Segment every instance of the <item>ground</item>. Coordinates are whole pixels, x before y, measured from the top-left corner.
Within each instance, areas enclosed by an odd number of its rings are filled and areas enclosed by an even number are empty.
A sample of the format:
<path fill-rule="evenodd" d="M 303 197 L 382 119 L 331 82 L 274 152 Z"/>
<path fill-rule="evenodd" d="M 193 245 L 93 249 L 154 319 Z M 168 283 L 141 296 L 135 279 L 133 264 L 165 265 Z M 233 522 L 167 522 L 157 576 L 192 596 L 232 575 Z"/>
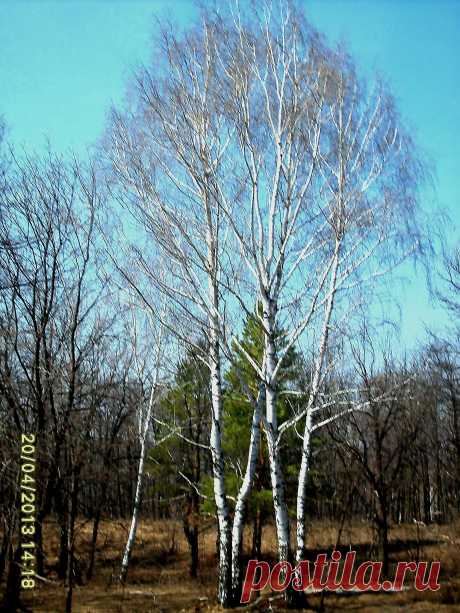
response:
<path fill-rule="evenodd" d="M 188 575 L 188 551 L 180 523 L 171 521 L 142 521 L 139 527 L 137 541 L 125 588 L 118 586 L 114 579 L 119 568 L 120 556 L 126 539 L 129 521 L 107 521 L 101 525 L 94 579 L 86 584 L 83 576 L 82 584 L 75 587 L 73 601 L 73 612 L 78 613 L 107 612 L 146 613 L 153 611 L 176 613 L 183 611 L 220 611 L 215 595 L 216 576 L 215 529 L 211 523 L 200 536 L 200 571 L 198 580 L 192 580 Z M 398 560 L 441 560 L 441 589 L 436 592 L 418 592 L 412 588 L 396 594 L 375 593 L 346 595 L 327 594 L 323 599 L 324 611 L 393 612 L 403 609 L 418 612 L 460 611 L 460 522 L 455 524 L 422 526 L 410 525 L 394 526 L 391 531 L 391 559 L 393 564 Z M 58 580 L 55 571 L 51 570 L 44 581 L 39 580 L 34 592 L 24 592 L 23 602 L 33 613 L 64 613 L 66 589 Z M 363 560 L 372 556 L 371 544 L 373 540 L 372 527 L 363 523 L 353 523 L 345 528 L 341 536 L 342 552 L 352 548 L 357 550 Z M 330 552 L 337 540 L 337 528 L 332 524 L 315 522 L 310 528 L 309 547 L 312 552 Z M 56 523 L 50 521 L 45 525 L 44 534 L 48 568 L 53 569 L 57 559 L 58 536 Z M 82 520 L 78 524 L 77 550 L 80 562 L 83 569 L 89 548 L 92 523 Z M 283 599 L 266 591 L 251 607 L 251 611 L 284 611 Z M 264 532 L 264 557 L 272 562 L 276 550 L 274 529 L 269 525 Z M 309 596 L 307 610 L 320 610 L 321 598 L 319 594 Z M 249 531 L 245 536 L 248 545 L 250 537 Z"/>

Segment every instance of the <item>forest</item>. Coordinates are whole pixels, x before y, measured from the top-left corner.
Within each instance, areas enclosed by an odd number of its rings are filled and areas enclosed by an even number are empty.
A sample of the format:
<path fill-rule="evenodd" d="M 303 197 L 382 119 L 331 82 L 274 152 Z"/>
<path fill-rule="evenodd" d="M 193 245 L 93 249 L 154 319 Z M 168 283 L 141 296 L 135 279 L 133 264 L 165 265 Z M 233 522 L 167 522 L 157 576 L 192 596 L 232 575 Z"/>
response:
<path fill-rule="evenodd" d="M 108 109 L 105 131 L 87 158 L 54 150 L 38 153 L 13 146 L 8 139 L 8 116 L 3 117 L 0 132 L 0 611 L 216 611 L 240 607 L 248 560 L 299 565 L 322 553 L 356 551 L 359 561 L 380 561 L 381 578 L 393 578 L 399 561 L 440 562 L 439 590 L 420 591 L 406 578 L 404 589 L 387 593 L 254 588 L 247 609 L 265 611 L 457 610 L 460 605 L 460 245 L 446 239 L 447 217 L 424 206 L 423 191 L 433 180 L 433 170 L 400 112 L 395 94 L 383 76 L 362 74 L 345 45 L 333 45 L 309 22 L 296 2 L 284 1 L 203 8 L 198 20 L 182 31 L 163 21 L 152 35 L 153 59 L 130 74 L 125 101 Z M 405 348 L 393 311 L 404 276 L 420 270 L 444 323 L 442 330 L 426 328 L 425 339 L 415 350 Z"/>

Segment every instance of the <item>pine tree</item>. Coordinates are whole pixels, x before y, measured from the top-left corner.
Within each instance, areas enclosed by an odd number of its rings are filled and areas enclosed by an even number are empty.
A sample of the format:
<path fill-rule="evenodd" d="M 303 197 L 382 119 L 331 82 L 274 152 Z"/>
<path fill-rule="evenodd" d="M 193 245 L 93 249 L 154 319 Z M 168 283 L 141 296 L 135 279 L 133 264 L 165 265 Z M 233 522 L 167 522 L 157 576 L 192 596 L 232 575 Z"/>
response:
<path fill-rule="evenodd" d="M 168 441 L 168 445 L 156 448 L 150 455 L 149 472 L 155 477 L 155 492 L 165 498 L 165 502 L 169 508 L 172 499 L 181 500 L 180 509 L 184 532 L 190 548 L 190 576 L 197 577 L 199 561 L 199 534 L 201 521 L 200 502 L 200 483 L 204 475 L 211 471 L 211 459 L 204 446 L 209 437 L 209 417 L 211 413 L 210 384 L 209 370 L 200 358 L 200 349 L 189 348 L 184 358 L 178 363 L 172 386 L 161 405 L 167 424 L 165 435 L 173 427 L 178 434 Z"/>
<path fill-rule="evenodd" d="M 234 344 L 233 364 L 225 375 L 226 385 L 224 397 L 225 412 L 223 445 L 230 471 L 228 482 L 230 493 L 236 492 L 239 484 L 239 468 L 245 464 L 244 450 L 248 449 L 252 411 L 241 380 L 256 397 L 260 381 L 251 365 Z M 248 520 L 252 522 L 253 529 L 252 550 L 251 555 L 260 558 L 263 527 L 272 512 L 273 507 L 267 449 L 261 444 L 256 473 L 248 507 Z M 287 353 L 278 378 L 278 413 L 281 424 L 292 412 L 292 401 L 286 393 L 293 384 L 298 381 L 302 374 L 301 355 L 292 347 Z M 261 364 L 264 348 L 264 337 L 262 325 L 258 316 L 255 312 L 247 317 L 240 342 L 244 349 L 257 363 Z M 295 475 L 294 464 L 299 456 L 298 452 L 299 440 L 291 433 L 286 436 L 281 452 L 286 460 L 288 493 L 295 497 Z M 286 343 L 284 330 L 279 330 L 276 336 L 277 351 L 282 350 Z"/>

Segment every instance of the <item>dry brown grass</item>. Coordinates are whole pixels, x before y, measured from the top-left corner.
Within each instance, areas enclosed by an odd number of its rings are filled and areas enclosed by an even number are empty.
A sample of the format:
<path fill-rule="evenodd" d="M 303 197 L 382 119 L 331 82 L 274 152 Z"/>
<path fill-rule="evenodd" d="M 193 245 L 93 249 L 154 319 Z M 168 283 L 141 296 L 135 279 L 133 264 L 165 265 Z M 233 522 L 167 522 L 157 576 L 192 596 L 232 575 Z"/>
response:
<path fill-rule="evenodd" d="M 75 613 L 118 612 L 130 613 L 156 611 L 170 612 L 191 611 L 219 611 L 215 598 L 216 570 L 216 533 L 213 525 L 200 535 L 200 574 L 198 580 L 190 580 L 188 573 L 188 549 L 180 523 L 171 521 L 141 521 L 126 586 L 122 588 L 113 580 L 119 568 L 121 552 L 127 536 L 129 521 L 103 521 L 100 529 L 95 573 L 92 581 L 85 584 L 83 571 L 83 582 L 74 589 L 74 609 Z M 413 611 L 460 611 L 460 523 L 444 526 L 430 526 L 418 528 L 414 525 L 394 526 L 391 532 L 391 564 L 404 559 L 441 560 L 441 591 L 420 593 L 412 588 L 398 594 L 327 595 L 324 600 L 325 611 L 394 612 L 403 608 Z M 44 528 L 49 583 L 38 581 L 38 587 L 31 593 L 25 593 L 23 601 L 36 613 L 62 613 L 65 609 L 65 587 L 58 581 L 55 569 L 58 551 L 58 532 L 55 522 L 49 521 Z M 357 549 L 360 559 L 368 559 L 373 550 L 373 531 L 370 525 L 357 522 L 345 527 L 342 535 L 340 547 Z M 314 557 L 318 551 L 330 551 L 337 541 L 337 528 L 334 524 L 314 522 L 310 529 L 309 547 Z M 76 549 L 83 569 L 88 556 L 92 524 L 81 520 L 78 524 Z M 264 529 L 263 552 L 266 560 L 274 560 L 276 551 L 276 538 L 272 525 Z M 320 595 L 309 596 L 311 610 L 319 609 Z M 267 599 L 252 610 L 268 611 L 270 593 L 266 593 Z M 272 610 L 283 611 L 282 599 L 271 602 Z M 245 544 L 249 549 L 251 536 L 249 529 L 245 533 Z"/>

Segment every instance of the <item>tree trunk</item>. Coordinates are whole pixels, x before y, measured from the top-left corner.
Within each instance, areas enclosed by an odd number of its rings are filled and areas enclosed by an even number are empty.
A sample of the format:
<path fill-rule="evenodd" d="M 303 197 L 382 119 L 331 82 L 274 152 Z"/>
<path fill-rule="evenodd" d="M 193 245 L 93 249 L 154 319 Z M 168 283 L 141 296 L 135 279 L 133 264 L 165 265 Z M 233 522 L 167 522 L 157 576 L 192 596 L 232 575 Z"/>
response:
<path fill-rule="evenodd" d="M 265 398 L 265 389 L 263 385 L 260 385 L 256 406 L 254 410 L 252 423 L 250 440 L 246 470 L 243 482 L 238 493 L 234 517 L 232 535 L 232 566 L 231 570 L 232 580 L 232 600 L 235 605 L 240 602 L 242 583 L 242 568 L 241 561 L 244 520 L 248 498 L 257 466 L 257 462 L 260 446 L 260 427 Z"/>
<path fill-rule="evenodd" d="M 262 512 L 259 505 L 256 510 L 253 522 L 253 533 L 251 555 L 252 558 L 259 559 L 261 558 L 261 549 L 262 537 L 263 521 Z"/>
<path fill-rule="evenodd" d="M 388 537 L 389 525 L 388 521 L 389 519 L 388 498 L 386 490 L 383 489 L 377 492 L 377 511 L 375 520 L 377 525 L 378 539 L 379 560 L 382 561 L 382 576 L 387 577 L 389 573 L 389 548 Z"/>
<path fill-rule="evenodd" d="M 277 407 L 277 386 L 275 332 L 275 325 L 276 303 L 267 296 L 262 296 L 264 327 L 266 332 L 265 341 L 265 362 L 266 390 L 266 412 L 265 433 L 267 442 L 271 483 L 278 544 L 278 555 L 279 561 L 291 561 L 291 547 L 289 517 L 285 494 L 285 483 L 279 449 L 277 444 L 278 432 Z M 289 605 L 293 600 L 293 591 L 289 588 L 285 593 L 285 599 Z"/>
<path fill-rule="evenodd" d="M 10 541 L 9 536 L 5 530 L 2 541 L 2 546 L 0 552 L 0 583 L 1 583 L 5 570 L 7 557 L 10 546 Z"/>
<path fill-rule="evenodd" d="M 210 369 L 212 404 L 212 419 L 210 441 L 213 469 L 214 492 L 219 528 L 219 566 L 218 599 L 221 606 L 228 607 L 231 603 L 231 558 L 232 554 L 231 541 L 231 524 L 226 495 L 224 467 L 221 434 L 222 412 L 222 394 L 219 347 L 214 327 L 211 333 L 210 356 L 211 360 Z"/>
<path fill-rule="evenodd" d="M 301 561 L 305 555 L 306 543 L 306 492 L 309 469 L 310 454 L 311 446 L 311 438 L 313 430 L 311 413 L 320 388 L 322 368 L 328 344 L 329 334 L 329 328 L 331 320 L 337 283 L 337 277 L 339 265 L 340 239 L 336 238 L 331 274 L 328 297 L 326 301 L 323 324 L 315 366 L 311 386 L 311 390 L 307 408 L 303 440 L 301 464 L 298 483 L 297 502 L 297 525 L 296 529 L 297 547 L 297 562 Z"/>
<path fill-rule="evenodd" d="M 199 547 L 198 536 L 199 534 L 198 527 L 192 513 L 191 517 L 191 521 L 188 513 L 184 518 L 184 533 L 187 539 L 190 549 L 190 565 L 189 570 L 191 578 L 197 578 L 199 562 Z"/>
<path fill-rule="evenodd" d="M 4 522 L 4 528 L 1 551 L 0 552 L 0 585 L 2 580 L 7 564 L 8 557 L 11 549 L 13 540 L 13 536 L 16 526 L 16 520 L 17 514 L 14 509 L 14 506 L 11 515 L 11 519 L 8 527 L 6 520 Z"/>
<path fill-rule="evenodd" d="M 299 475 L 297 496 L 296 523 L 296 563 L 304 560 L 306 552 L 306 516 L 307 512 L 306 503 L 306 498 L 307 484 L 309 473 L 309 468 L 311 441 L 311 430 L 312 426 L 311 411 L 307 413 L 303 442 L 301 465 Z"/>
<path fill-rule="evenodd" d="M 4 598 L 0 610 L 4 613 L 14 613 L 20 606 L 20 594 L 21 574 L 19 565 L 21 561 L 21 547 L 18 546 L 14 552 L 12 547 L 10 547 L 10 554 L 8 575 Z"/>
<path fill-rule="evenodd" d="M 382 563 L 382 577 L 388 577 L 389 571 L 389 554 L 388 531 L 388 517 L 382 517 L 377 521 L 378 533 L 378 539 L 379 559 Z"/>
<path fill-rule="evenodd" d="M 145 440 L 147 427 L 144 430 L 142 437 L 140 458 L 138 468 L 137 481 L 132 516 L 129 533 L 123 557 L 119 579 L 123 584 L 126 580 L 129 563 L 134 545 L 137 530 L 138 518 L 141 502 L 144 473 L 145 451 Z M 146 426 L 148 423 L 146 420 Z"/>
<path fill-rule="evenodd" d="M 151 420 L 153 408 L 156 383 L 153 383 L 146 415 L 142 424 L 141 433 L 141 447 L 137 475 L 137 479 L 132 516 L 130 529 L 122 561 L 119 579 L 120 583 L 125 583 L 127 575 L 129 563 L 135 541 L 138 523 L 138 517 L 141 504 L 142 493 L 144 477 L 144 469 L 146 450 L 146 441 L 149 427 Z"/>
<path fill-rule="evenodd" d="M 71 613 L 72 609 L 73 584 L 74 582 L 74 530 L 76 510 L 76 499 L 75 492 L 76 490 L 75 475 L 72 470 L 71 483 L 71 488 L 69 493 L 68 506 L 68 516 L 67 539 L 66 547 L 67 551 L 66 586 L 67 585 L 66 609 L 66 613 Z"/>
<path fill-rule="evenodd" d="M 183 521 L 183 529 L 190 548 L 190 554 L 191 558 L 190 563 L 190 575 L 192 578 L 196 578 L 198 573 L 199 559 L 199 539 L 198 541 L 199 531 L 198 519 L 199 513 L 199 504 L 198 495 L 196 492 L 192 492 L 189 497 L 186 513 L 184 514 Z"/>
<path fill-rule="evenodd" d="M 144 472 L 145 446 L 145 439 L 144 442 L 141 446 L 141 456 L 139 462 L 137 481 L 132 516 L 129 533 L 123 557 L 119 579 L 123 584 L 126 580 L 126 578 L 130 559 L 136 536 L 138 522 L 138 518 L 141 500 Z"/>
<path fill-rule="evenodd" d="M 88 569 L 86 576 L 88 581 L 92 579 L 95 561 L 95 556 L 97 544 L 98 531 L 102 512 L 102 507 L 107 499 L 107 492 L 109 483 L 110 475 L 108 468 L 113 454 L 110 452 L 105 456 L 102 489 L 100 495 L 97 499 L 97 506 L 94 518 L 91 543 L 90 558 Z M 113 438 L 110 443 L 112 450 L 113 442 Z"/>
<path fill-rule="evenodd" d="M 98 532 L 101 515 L 101 508 L 102 507 L 98 506 L 94 519 L 93 524 L 92 534 L 90 555 L 90 559 L 88 569 L 86 577 L 89 582 L 92 578 L 94 568 L 95 558 L 95 554 L 97 543 Z"/>
<path fill-rule="evenodd" d="M 68 522 L 67 513 L 63 509 L 59 509 L 58 514 L 58 518 L 60 534 L 60 542 L 57 573 L 60 580 L 64 580 L 67 575 L 67 570 L 69 562 L 68 535 Z"/>
<path fill-rule="evenodd" d="M 291 553 L 290 530 L 288 512 L 285 496 L 285 483 L 278 451 L 275 445 L 275 438 L 272 431 L 268 429 L 267 434 L 267 440 L 269 456 L 271 484 L 272 486 L 275 520 L 277 532 L 278 544 L 278 555 L 279 561 L 290 561 Z"/>

